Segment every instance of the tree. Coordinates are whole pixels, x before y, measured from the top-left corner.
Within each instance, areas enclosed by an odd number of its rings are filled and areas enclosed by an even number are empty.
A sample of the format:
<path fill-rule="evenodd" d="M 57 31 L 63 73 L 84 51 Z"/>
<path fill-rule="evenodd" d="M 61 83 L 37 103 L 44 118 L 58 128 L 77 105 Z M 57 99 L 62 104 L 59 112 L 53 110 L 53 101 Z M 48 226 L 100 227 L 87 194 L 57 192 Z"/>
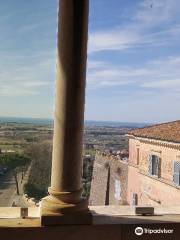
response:
<path fill-rule="evenodd" d="M 52 144 L 51 144 L 47 142 L 44 142 L 40 143 L 34 143 L 31 145 L 29 145 L 25 151 L 26 155 L 30 157 L 32 160 L 31 168 L 30 170 L 28 182 L 24 186 L 24 191 L 27 195 L 36 199 L 36 200 L 40 200 L 43 197 L 47 195 L 48 188 L 50 184 L 51 170 L 52 149 Z"/>
<path fill-rule="evenodd" d="M 6 167 L 7 169 L 12 171 L 15 179 L 16 185 L 17 194 L 19 195 L 19 187 L 18 183 L 17 174 L 19 171 L 24 171 L 24 167 L 30 163 L 30 158 L 23 155 L 17 153 L 13 154 L 12 153 L 10 154 L 6 154 L 0 155 L 0 166 L 2 167 Z"/>

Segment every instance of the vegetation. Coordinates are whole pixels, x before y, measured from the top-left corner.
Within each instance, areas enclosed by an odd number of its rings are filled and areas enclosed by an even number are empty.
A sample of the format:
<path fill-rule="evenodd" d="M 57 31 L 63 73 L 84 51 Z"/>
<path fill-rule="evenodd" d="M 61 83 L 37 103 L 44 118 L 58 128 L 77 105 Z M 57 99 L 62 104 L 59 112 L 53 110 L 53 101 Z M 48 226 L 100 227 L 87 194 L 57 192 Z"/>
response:
<path fill-rule="evenodd" d="M 96 154 L 96 150 L 94 149 L 85 149 L 84 151 L 84 155 L 91 155 L 91 157 L 95 157 Z"/>
<path fill-rule="evenodd" d="M 45 141 L 41 144 L 35 143 L 31 145 L 26 149 L 26 153 L 32 160 L 31 168 L 28 182 L 24 186 L 24 191 L 29 197 L 33 197 L 37 200 L 39 200 L 48 194 L 48 188 L 50 185 L 51 168 L 52 150 L 52 145 Z M 83 166 L 83 196 L 85 197 L 89 197 L 90 191 L 90 184 L 92 176 L 92 174 L 93 162 L 92 157 L 84 157 Z"/>
<path fill-rule="evenodd" d="M 17 194 L 19 195 L 19 189 L 17 177 L 18 172 L 20 172 L 21 170 L 22 175 L 22 179 L 24 174 L 25 168 L 30 162 L 30 158 L 24 155 L 23 155 L 16 153 L 12 153 L 10 154 L 4 154 L 0 155 L 0 167 L 1 169 L 5 169 L 10 171 L 10 169 L 13 173 L 15 179 L 16 185 Z"/>
<path fill-rule="evenodd" d="M 24 185 L 24 192 L 30 197 L 32 197 L 38 200 L 42 198 L 47 195 L 49 185 L 50 185 L 51 165 L 52 146 L 48 143 L 44 142 L 40 144 L 33 144 L 28 147 L 26 151 L 26 153 L 30 158 L 31 156 L 32 162 L 29 177 L 28 183 Z"/>
<path fill-rule="evenodd" d="M 27 124 L 23 123 L 17 123 L 0 123 L 0 168 L 7 168 L 13 172 L 17 187 L 17 194 L 18 190 L 17 173 L 21 172 L 23 177 L 26 168 L 29 164 L 31 159 L 28 182 L 24 186 L 24 192 L 30 197 L 32 197 L 38 200 L 47 195 L 48 189 L 50 185 L 52 150 L 52 140 L 53 130 L 52 125 Z M 100 126 L 86 126 L 84 138 L 85 148 L 83 153 L 84 157 L 83 166 L 83 196 L 88 198 L 90 194 L 90 188 L 92 176 L 93 164 L 96 151 L 95 149 L 111 149 L 112 147 L 119 150 L 127 148 L 128 141 L 123 134 L 127 132 L 128 128 Z M 85 144 L 88 144 L 93 145 L 92 149 Z"/>
<path fill-rule="evenodd" d="M 90 190 L 92 177 L 93 167 L 94 160 L 94 156 L 90 156 L 88 157 L 84 157 L 83 164 L 83 180 L 82 178 L 83 184 L 83 197 L 89 198 L 90 194 Z"/>
<path fill-rule="evenodd" d="M 26 166 L 23 165 L 23 157 L 33 160 L 31 162 L 28 182 L 24 186 L 24 192 L 28 194 L 28 196 L 33 197 L 39 199 L 47 194 L 47 189 L 50 183 L 51 159 L 52 128 L 52 124 L 42 124 L 44 125 L 36 124 L 30 124 L 14 122 L 10 122 L 6 123 L 0 123 L 0 157 L 1 155 L 0 164 L 0 170 L 7 167 L 9 171 L 13 171 L 17 187 L 17 193 L 19 193 L 18 183 L 17 178 L 17 173 L 19 175 L 19 171 L 23 172 L 22 173 L 22 179 L 24 176 L 24 171 L 26 170 Z M 46 144 L 43 143 L 46 142 Z"/>

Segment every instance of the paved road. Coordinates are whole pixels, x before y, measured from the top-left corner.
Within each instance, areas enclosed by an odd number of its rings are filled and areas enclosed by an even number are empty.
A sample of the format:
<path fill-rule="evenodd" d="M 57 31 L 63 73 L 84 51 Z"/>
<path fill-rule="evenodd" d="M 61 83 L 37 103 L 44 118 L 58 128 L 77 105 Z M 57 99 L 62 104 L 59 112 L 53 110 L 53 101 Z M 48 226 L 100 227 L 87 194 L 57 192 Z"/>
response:
<path fill-rule="evenodd" d="M 0 207 L 11 207 L 13 202 L 15 202 L 16 206 L 25 207 L 27 207 L 27 203 L 23 200 L 22 196 L 23 192 L 23 187 L 24 183 L 28 180 L 26 178 L 21 185 L 20 181 L 19 180 L 19 185 L 20 195 L 17 195 L 16 192 L 16 186 L 13 174 L 10 172 L 5 175 L 0 177 Z M 20 175 L 19 178 L 20 180 Z"/>
<path fill-rule="evenodd" d="M 12 206 L 12 204 L 16 194 L 16 186 L 14 178 L 12 174 L 13 173 L 8 173 L 4 176 L 1 176 L 0 179 L 0 207 L 8 207 Z"/>

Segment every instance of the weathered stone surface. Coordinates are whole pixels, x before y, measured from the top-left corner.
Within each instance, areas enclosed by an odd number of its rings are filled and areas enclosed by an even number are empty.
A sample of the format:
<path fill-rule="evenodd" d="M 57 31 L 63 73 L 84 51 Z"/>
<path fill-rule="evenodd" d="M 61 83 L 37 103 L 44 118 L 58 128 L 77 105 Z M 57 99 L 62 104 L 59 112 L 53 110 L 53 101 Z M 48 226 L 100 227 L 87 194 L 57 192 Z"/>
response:
<path fill-rule="evenodd" d="M 93 177 L 91 185 L 90 201 L 90 205 L 119 205 L 126 204 L 127 187 L 128 173 L 128 163 L 119 159 L 116 157 L 111 155 L 107 155 L 99 152 L 96 155 L 93 172 Z M 109 178 L 108 175 L 108 166 L 109 168 Z"/>
<path fill-rule="evenodd" d="M 161 206 L 157 211 L 155 207 L 155 213 L 159 213 L 159 215 L 153 216 L 134 216 L 134 208 L 129 206 L 91 206 L 90 209 L 93 216 L 93 225 L 73 225 L 49 226 L 51 227 L 41 226 L 40 219 L 34 213 L 35 207 L 32 213 L 30 208 L 29 213 L 32 218 L 24 219 L 18 219 L 14 217 L 20 212 L 20 208 L 0 208 L 0 216 L 2 217 L 1 212 L 5 213 L 14 218 L 8 219 L 0 219 L 0 233 L 1 239 L 25 240 L 32 240 L 36 239 L 41 240 L 47 240 L 51 239 L 56 240 L 62 239 L 75 240 L 75 239 L 82 240 L 101 240 L 99 239 L 108 240 L 119 240 L 143 239 L 151 239 L 155 240 L 166 239 L 179 239 L 180 231 L 179 208 L 163 209 Z M 144 234 L 142 237 L 136 236 L 134 230 L 138 226 L 154 229 L 174 229 L 173 233 L 166 238 L 166 234 Z M 164 212 L 168 215 L 163 215 Z"/>
<path fill-rule="evenodd" d="M 90 205 L 105 205 L 106 193 L 107 189 L 108 171 L 109 170 L 105 167 L 106 166 L 95 161 L 93 170 L 93 174 L 91 186 L 90 199 L 89 201 Z"/>

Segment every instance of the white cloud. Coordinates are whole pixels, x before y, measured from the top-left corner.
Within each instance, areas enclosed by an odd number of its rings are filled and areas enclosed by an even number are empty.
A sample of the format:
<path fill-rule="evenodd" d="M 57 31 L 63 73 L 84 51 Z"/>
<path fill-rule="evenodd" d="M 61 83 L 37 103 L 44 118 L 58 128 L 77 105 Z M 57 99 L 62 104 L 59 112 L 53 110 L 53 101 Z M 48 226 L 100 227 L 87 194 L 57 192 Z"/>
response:
<path fill-rule="evenodd" d="M 177 0 L 144 0 L 139 3 L 137 7 L 137 11 L 133 19 L 146 26 L 153 27 L 151 26 L 162 24 L 160 23 L 165 23 L 170 21 L 173 20 L 175 15 L 179 14 L 179 1 Z"/>
<path fill-rule="evenodd" d="M 106 65 L 106 63 L 102 61 L 93 61 L 95 60 L 92 61 L 88 59 L 87 66 L 87 67 L 90 71 L 90 69 L 104 68 Z"/>
<path fill-rule="evenodd" d="M 162 80 L 159 81 L 147 82 L 141 85 L 144 87 L 151 88 L 167 89 L 172 89 L 177 90 L 177 87 L 180 91 L 180 78 L 178 79 Z"/>
<path fill-rule="evenodd" d="M 134 32 L 126 29 L 124 30 L 114 29 L 116 30 L 103 31 L 92 33 L 90 34 L 89 39 L 89 52 L 95 52 L 105 50 L 117 50 L 115 49 L 122 50 L 128 48 L 133 45 L 134 45 L 140 41 L 140 36 L 134 30 Z"/>
<path fill-rule="evenodd" d="M 54 79 L 55 71 L 55 59 L 52 53 L 48 52 L 38 53 L 35 55 L 16 55 L 8 51 L 4 52 L 0 51 L 0 82 L 1 86 L 0 91 L 0 96 L 19 96 L 36 95 L 40 94 L 43 88 L 47 87 L 52 85 L 52 79 Z"/>
<path fill-rule="evenodd" d="M 0 92 L 0 96 L 8 97 L 27 96 L 33 95 L 37 95 L 39 92 L 36 91 L 38 90 L 31 90 L 27 88 L 23 87 L 19 85 L 16 85 L 16 89 L 13 85 L 11 86 L 9 85 L 5 85 L 1 87 Z"/>
<path fill-rule="evenodd" d="M 180 36 L 180 26 L 172 21 L 179 15 L 180 11 L 180 6 L 178 0 L 153 0 L 149 1 L 145 0 L 138 5 L 136 10 L 133 15 L 130 22 L 123 26 L 119 22 L 119 26 L 114 27 L 113 29 L 109 29 L 102 31 L 91 32 L 89 38 L 89 53 L 108 50 L 124 50 L 128 48 L 139 47 L 144 47 L 148 45 L 160 45 L 169 43 L 169 39 L 173 40 L 174 36 Z"/>
<path fill-rule="evenodd" d="M 21 34 L 25 34 L 31 32 L 39 31 L 42 26 L 42 22 L 35 22 L 37 23 L 33 23 L 26 25 L 28 24 L 20 26 L 19 27 L 17 30 L 18 35 L 19 33 Z"/>
<path fill-rule="evenodd" d="M 157 89 L 164 89 L 171 90 L 175 91 L 180 90 L 180 57 L 175 57 L 169 57 L 162 59 L 150 61 L 146 63 L 141 67 L 121 66 L 116 65 L 116 66 L 106 63 L 104 69 L 101 68 L 97 69 L 89 70 L 88 75 L 88 88 L 97 88 L 124 85 L 130 85 L 138 87 L 144 89 L 152 88 Z"/>

